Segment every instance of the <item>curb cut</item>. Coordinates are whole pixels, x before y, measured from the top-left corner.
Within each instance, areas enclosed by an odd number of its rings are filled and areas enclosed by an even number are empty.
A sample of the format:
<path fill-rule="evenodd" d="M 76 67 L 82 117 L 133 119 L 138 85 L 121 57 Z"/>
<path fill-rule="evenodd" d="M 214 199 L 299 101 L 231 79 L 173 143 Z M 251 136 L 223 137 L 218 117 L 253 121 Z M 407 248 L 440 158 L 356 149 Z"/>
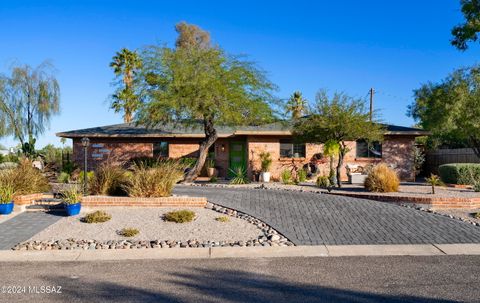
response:
<path fill-rule="evenodd" d="M 480 244 L 422 244 L 418 245 L 325 245 L 281 247 L 221 247 L 199 248 L 179 248 L 124 250 L 81 250 L 49 251 L 0 251 L 0 262 L 54 262 L 77 261 L 100 261 L 131 260 L 150 259 L 154 260 L 169 259 L 206 259 L 229 258 L 265 258 L 288 257 L 330 257 L 353 256 L 427 256 L 450 255 L 480 255 Z"/>

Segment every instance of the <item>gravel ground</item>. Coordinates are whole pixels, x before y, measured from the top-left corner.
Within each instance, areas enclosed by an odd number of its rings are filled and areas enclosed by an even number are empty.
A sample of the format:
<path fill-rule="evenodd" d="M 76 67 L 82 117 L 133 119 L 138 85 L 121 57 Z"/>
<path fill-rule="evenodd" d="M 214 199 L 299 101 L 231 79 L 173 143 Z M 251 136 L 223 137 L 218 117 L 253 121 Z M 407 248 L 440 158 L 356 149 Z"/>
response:
<path fill-rule="evenodd" d="M 451 215 L 465 219 L 466 219 L 471 222 L 475 222 L 480 224 L 480 219 L 475 218 L 472 214 L 479 213 L 480 213 L 480 208 L 476 208 L 478 209 L 435 209 L 435 212 L 443 214 Z"/>
<path fill-rule="evenodd" d="M 215 211 L 201 208 L 191 208 L 196 214 L 196 218 L 193 222 L 181 223 L 166 222 L 161 218 L 167 212 L 179 209 L 177 208 L 134 208 L 113 207 L 101 209 L 112 215 L 112 219 L 104 223 L 89 224 L 81 222 L 80 218 L 85 214 L 96 209 L 85 210 L 78 216 L 63 218 L 28 240 L 55 240 L 72 238 L 77 239 L 89 239 L 102 241 L 123 239 L 142 240 L 156 240 L 154 239 L 185 241 L 195 239 L 199 241 L 246 241 L 257 238 L 262 233 L 261 229 L 247 221 L 229 216 L 229 223 L 216 222 L 215 218 L 223 215 Z M 126 227 L 138 228 L 140 232 L 136 237 L 128 238 L 117 235 L 117 231 Z"/>

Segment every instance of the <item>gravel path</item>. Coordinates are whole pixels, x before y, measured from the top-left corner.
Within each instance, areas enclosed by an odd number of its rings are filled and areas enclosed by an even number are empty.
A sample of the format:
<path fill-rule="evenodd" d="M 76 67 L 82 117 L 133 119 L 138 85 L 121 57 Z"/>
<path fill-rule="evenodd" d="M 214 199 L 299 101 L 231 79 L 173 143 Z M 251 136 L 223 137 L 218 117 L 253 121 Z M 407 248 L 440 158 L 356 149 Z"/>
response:
<path fill-rule="evenodd" d="M 197 214 L 196 218 L 193 222 L 181 223 L 165 222 L 162 218 L 165 213 L 179 208 L 134 208 L 112 207 L 111 208 L 101 208 L 112 215 L 112 219 L 104 223 L 89 224 L 81 222 L 80 219 L 86 212 L 74 217 L 66 217 L 33 236 L 30 240 L 55 240 L 72 238 L 77 239 L 88 239 L 105 241 L 110 240 L 128 239 L 137 240 L 156 240 L 154 239 L 185 241 L 193 239 L 200 241 L 245 241 L 257 238 L 262 233 L 260 229 L 244 220 L 229 216 L 229 222 L 224 223 L 216 221 L 216 217 L 222 216 L 222 214 L 208 209 L 198 208 L 191 209 Z M 136 237 L 128 238 L 117 235 L 117 231 L 126 227 L 138 228 L 140 232 Z"/>

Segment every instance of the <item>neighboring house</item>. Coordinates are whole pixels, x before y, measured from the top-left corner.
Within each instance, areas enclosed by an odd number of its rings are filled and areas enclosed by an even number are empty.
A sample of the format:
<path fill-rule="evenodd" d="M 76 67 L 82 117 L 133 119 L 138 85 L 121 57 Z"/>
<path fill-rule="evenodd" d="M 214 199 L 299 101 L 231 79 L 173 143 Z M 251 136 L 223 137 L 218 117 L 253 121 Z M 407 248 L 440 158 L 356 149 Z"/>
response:
<path fill-rule="evenodd" d="M 57 133 L 57 136 L 73 139 L 73 159 L 79 167 L 83 167 L 84 153 L 80 140 L 84 137 L 88 137 L 90 141 L 87 154 L 88 160 L 88 169 L 92 169 L 108 159 L 121 163 L 137 157 L 168 157 L 172 158 L 189 157 L 198 157 L 199 143 L 204 136 L 203 129 L 199 127 L 173 126 L 164 126 L 153 128 L 147 128 L 130 123 L 90 128 Z M 321 157 L 322 145 L 314 144 L 297 144 L 293 142 L 290 128 L 284 123 L 279 122 L 258 126 L 224 127 L 217 127 L 218 139 L 210 151 L 210 156 L 214 157 L 216 166 L 220 177 L 229 177 L 230 169 L 241 165 L 247 168 L 251 178 L 260 170 L 259 154 L 263 151 L 270 151 L 273 161 L 271 170 L 273 179 L 278 179 L 282 170 L 290 169 L 294 166 L 300 167 L 309 163 L 316 163 L 322 174 L 328 174 L 328 160 Z M 412 149 L 415 137 L 428 134 L 420 129 L 389 125 L 385 125 L 386 129 L 384 141 L 370 146 L 363 141 L 349 142 L 350 150 L 345 158 L 344 164 L 354 164 L 365 165 L 382 161 L 395 167 L 402 179 L 409 179 L 413 178 L 412 161 Z M 343 169 L 342 179 L 347 178 Z"/>

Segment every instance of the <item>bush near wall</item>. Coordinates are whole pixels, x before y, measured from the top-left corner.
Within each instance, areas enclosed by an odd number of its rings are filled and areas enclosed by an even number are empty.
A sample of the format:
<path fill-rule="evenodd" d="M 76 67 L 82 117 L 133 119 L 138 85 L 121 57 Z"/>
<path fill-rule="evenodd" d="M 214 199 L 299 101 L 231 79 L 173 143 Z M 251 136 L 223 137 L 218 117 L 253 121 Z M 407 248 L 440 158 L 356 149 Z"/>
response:
<path fill-rule="evenodd" d="M 439 174 L 443 182 L 451 184 L 459 184 L 470 185 L 475 184 L 475 180 L 480 180 L 480 164 L 476 163 L 451 163 L 449 164 L 445 164 L 438 166 Z"/>

